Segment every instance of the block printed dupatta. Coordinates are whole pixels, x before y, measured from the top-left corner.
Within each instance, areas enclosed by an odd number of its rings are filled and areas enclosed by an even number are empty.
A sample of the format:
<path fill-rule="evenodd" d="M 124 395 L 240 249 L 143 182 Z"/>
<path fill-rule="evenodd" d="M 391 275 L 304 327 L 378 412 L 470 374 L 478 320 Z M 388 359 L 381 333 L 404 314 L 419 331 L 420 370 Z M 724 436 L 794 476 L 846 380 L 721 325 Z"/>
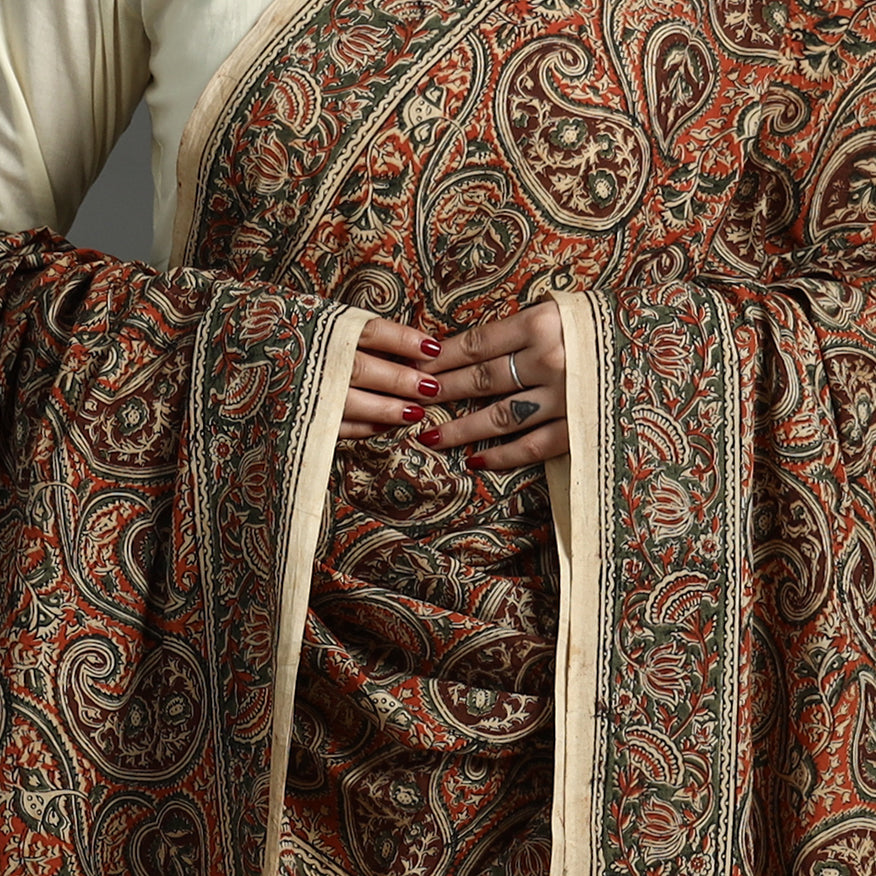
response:
<path fill-rule="evenodd" d="M 691 3 L 344 0 L 331 4 L 278 0 L 207 87 L 183 142 L 175 269 L 163 274 L 72 248 L 46 231 L 7 236 L 2 242 L 0 561 L 6 581 L 0 637 L 0 873 L 275 874 L 297 655 L 329 464 L 356 338 L 370 308 L 388 313 L 415 288 L 459 330 L 479 297 L 502 290 L 514 308 L 551 294 L 561 305 L 567 358 L 570 455 L 548 466 L 563 575 L 557 665 L 553 874 L 587 874 L 872 874 L 876 868 L 876 482 L 876 3 Z"/>

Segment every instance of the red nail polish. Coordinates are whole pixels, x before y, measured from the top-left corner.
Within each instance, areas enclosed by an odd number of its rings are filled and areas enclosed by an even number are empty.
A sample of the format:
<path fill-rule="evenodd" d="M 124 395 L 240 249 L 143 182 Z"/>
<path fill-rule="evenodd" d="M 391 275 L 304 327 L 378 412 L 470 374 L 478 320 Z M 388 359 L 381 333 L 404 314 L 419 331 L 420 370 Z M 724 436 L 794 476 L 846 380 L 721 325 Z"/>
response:
<path fill-rule="evenodd" d="M 423 378 L 418 385 L 418 390 L 423 396 L 434 397 L 440 392 L 440 386 L 437 381 L 427 378 Z"/>
<path fill-rule="evenodd" d="M 478 455 L 473 455 L 475 456 L 468 457 L 466 461 L 466 466 L 472 470 L 482 470 L 486 468 L 486 463 L 482 456 Z"/>
<path fill-rule="evenodd" d="M 408 405 L 403 411 L 403 418 L 406 422 L 410 422 L 412 423 L 420 421 L 425 415 L 425 409 L 418 405 Z"/>
<path fill-rule="evenodd" d="M 431 429 L 417 436 L 418 441 L 423 444 L 430 447 L 435 445 L 440 442 L 441 438 L 440 431 L 437 429 Z"/>
<path fill-rule="evenodd" d="M 437 357 L 441 352 L 441 344 L 432 339 L 426 339 L 421 342 L 420 347 L 421 351 L 425 354 L 432 357 Z"/>

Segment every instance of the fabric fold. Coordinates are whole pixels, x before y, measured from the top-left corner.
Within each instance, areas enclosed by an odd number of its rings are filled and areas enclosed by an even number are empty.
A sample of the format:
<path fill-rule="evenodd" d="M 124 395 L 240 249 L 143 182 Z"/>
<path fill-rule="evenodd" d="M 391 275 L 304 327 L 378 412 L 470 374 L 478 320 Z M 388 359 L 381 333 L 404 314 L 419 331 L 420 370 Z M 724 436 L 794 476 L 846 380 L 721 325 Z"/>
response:
<path fill-rule="evenodd" d="M 9 237 L 3 241 L 2 414 L 3 421 L 2 560 L 9 587 L 2 622 L 5 821 L 17 844 L 4 847 L 4 862 L 15 867 L 36 853 L 45 865 L 85 859 L 102 872 L 117 869 L 165 872 L 173 860 L 184 861 L 188 872 L 215 874 L 261 868 L 269 818 L 276 848 L 277 816 L 269 814 L 270 762 L 275 763 L 282 798 L 301 614 L 324 498 L 332 447 L 320 438 L 338 427 L 355 340 L 369 314 L 264 284 L 241 283 L 220 274 L 186 269 L 159 274 L 149 268 L 77 250 L 45 231 Z"/>

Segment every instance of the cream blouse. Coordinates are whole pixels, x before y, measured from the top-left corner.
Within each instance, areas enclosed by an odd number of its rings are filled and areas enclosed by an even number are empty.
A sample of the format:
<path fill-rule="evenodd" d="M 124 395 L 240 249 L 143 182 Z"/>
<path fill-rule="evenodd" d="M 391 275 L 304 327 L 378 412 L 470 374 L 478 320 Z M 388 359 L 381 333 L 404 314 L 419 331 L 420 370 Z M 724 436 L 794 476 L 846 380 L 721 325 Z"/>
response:
<path fill-rule="evenodd" d="M 269 4 L 271 0 L 2 0 L 0 7 L 0 230 L 15 231 L 46 224 L 65 234 L 88 190 L 145 93 L 152 121 L 152 168 L 154 183 L 154 235 L 152 261 L 163 268 L 169 257 L 176 200 L 176 161 L 183 129 L 200 95 L 211 77 Z"/>

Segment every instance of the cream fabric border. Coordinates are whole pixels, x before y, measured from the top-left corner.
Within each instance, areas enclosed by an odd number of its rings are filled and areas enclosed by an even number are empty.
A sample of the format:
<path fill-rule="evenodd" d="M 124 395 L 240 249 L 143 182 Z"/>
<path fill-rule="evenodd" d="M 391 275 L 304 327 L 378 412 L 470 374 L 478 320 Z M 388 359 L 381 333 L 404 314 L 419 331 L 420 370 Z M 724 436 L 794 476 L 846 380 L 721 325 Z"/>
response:
<path fill-rule="evenodd" d="M 600 494 L 599 422 L 601 413 L 600 382 L 597 354 L 597 326 L 589 296 L 553 292 L 561 314 L 567 360 L 566 392 L 570 453 L 546 464 L 557 539 L 561 574 L 555 693 L 556 733 L 551 876 L 586 876 L 594 871 L 592 817 L 596 751 L 596 716 L 600 599 L 605 539 L 599 512 L 606 498 Z"/>

